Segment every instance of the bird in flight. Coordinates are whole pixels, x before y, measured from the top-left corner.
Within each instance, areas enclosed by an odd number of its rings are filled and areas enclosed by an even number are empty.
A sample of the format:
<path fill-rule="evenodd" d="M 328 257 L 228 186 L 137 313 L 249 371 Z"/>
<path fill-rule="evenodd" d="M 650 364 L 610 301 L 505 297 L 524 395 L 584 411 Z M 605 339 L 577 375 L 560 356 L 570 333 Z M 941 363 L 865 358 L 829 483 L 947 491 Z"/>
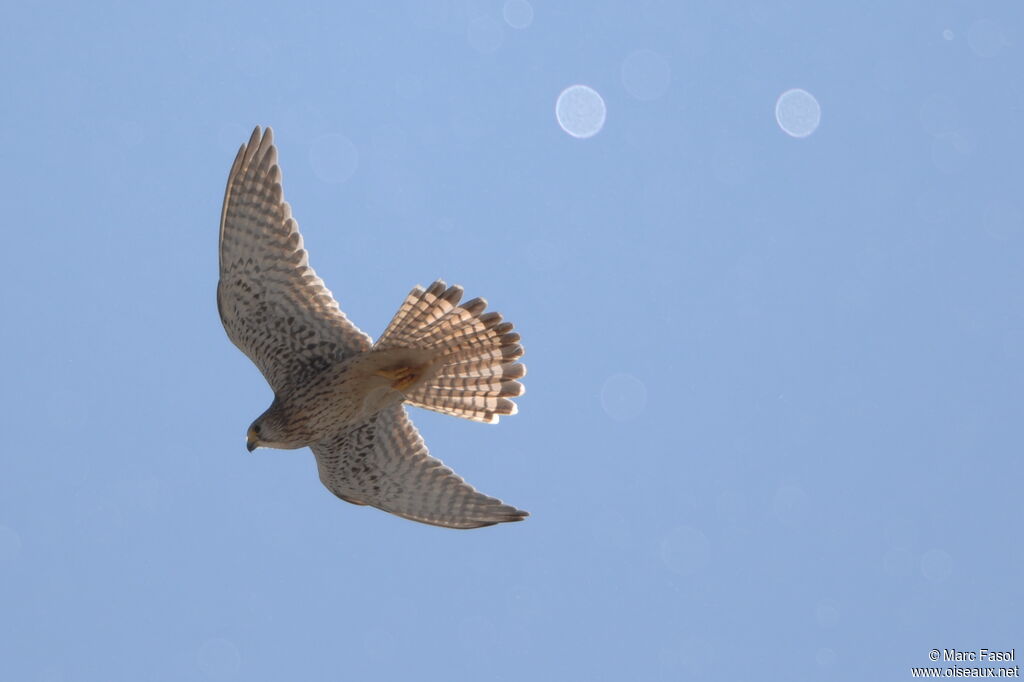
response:
<path fill-rule="evenodd" d="M 218 310 L 229 339 L 257 365 L 275 393 L 270 407 L 251 424 L 246 438 L 249 452 L 259 446 L 286 449 L 310 447 L 316 458 L 320 480 L 332 493 L 349 503 L 372 506 L 408 519 L 444 527 L 465 529 L 523 520 L 528 513 L 481 493 L 432 456 L 406 412 L 405 403 L 478 422 L 493 423 L 518 411 L 512 398 L 523 394 L 520 338 L 497 312 L 485 312 L 486 301 L 478 298 L 460 304 L 463 288 L 439 281 L 412 289 L 376 343 L 349 320 L 309 264 L 296 221 L 284 197 L 272 130 L 256 127 L 248 143 L 241 147 L 230 170 L 220 221 Z"/>

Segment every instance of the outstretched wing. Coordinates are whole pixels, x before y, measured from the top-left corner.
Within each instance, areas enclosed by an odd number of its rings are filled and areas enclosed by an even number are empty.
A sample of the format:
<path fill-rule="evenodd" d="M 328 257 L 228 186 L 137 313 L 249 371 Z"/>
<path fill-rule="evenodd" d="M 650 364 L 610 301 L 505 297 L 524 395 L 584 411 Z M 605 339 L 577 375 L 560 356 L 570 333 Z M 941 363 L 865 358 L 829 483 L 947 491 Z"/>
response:
<path fill-rule="evenodd" d="M 299 230 L 288 203 L 284 201 L 276 149 L 270 127 L 263 132 L 257 125 L 248 143 L 241 148 L 230 171 L 222 212 L 219 243 L 220 277 L 217 300 L 222 322 L 229 337 L 259 368 L 272 387 L 276 391 L 341 359 L 370 348 L 372 340 L 348 320 L 323 282 L 309 265 Z"/>
<path fill-rule="evenodd" d="M 439 460 L 430 456 L 426 445 L 402 405 L 395 405 L 376 414 L 360 426 L 334 436 L 311 447 L 317 460 L 320 479 L 329 490 L 342 499 L 355 504 L 369 505 L 411 520 L 444 527 L 466 529 L 522 520 L 529 514 L 478 492 Z"/>

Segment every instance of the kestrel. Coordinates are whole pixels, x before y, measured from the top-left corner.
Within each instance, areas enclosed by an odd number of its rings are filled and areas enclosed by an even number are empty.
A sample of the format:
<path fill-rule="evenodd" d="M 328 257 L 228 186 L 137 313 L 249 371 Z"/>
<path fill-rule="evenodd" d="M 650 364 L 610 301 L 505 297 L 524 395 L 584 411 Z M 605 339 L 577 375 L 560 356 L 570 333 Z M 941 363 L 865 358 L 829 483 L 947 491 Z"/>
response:
<path fill-rule="evenodd" d="M 313 449 L 321 482 L 345 502 L 372 506 L 417 522 L 464 529 L 522 520 L 528 513 L 482 494 L 432 456 L 406 413 L 405 403 L 478 422 L 493 423 L 518 411 L 510 398 L 523 394 L 520 338 L 497 312 L 485 313 L 486 302 L 479 298 L 460 304 L 463 289 L 438 281 L 412 290 L 376 343 L 350 322 L 309 264 L 298 226 L 284 197 L 272 129 L 256 127 L 248 143 L 241 147 L 230 170 L 220 222 L 218 310 L 229 339 L 256 364 L 274 391 L 274 401 L 248 428 L 247 448 Z"/>

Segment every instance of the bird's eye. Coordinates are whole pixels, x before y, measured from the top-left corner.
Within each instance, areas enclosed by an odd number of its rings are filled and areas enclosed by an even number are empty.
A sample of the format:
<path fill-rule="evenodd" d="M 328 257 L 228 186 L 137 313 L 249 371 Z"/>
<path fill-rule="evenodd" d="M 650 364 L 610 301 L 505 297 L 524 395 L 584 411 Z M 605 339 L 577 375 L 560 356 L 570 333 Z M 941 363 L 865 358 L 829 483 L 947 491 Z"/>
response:
<path fill-rule="evenodd" d="M 253 426 L 253 430 L 256 435 L 260 434 L 261 427 L 258 424 Z"/>

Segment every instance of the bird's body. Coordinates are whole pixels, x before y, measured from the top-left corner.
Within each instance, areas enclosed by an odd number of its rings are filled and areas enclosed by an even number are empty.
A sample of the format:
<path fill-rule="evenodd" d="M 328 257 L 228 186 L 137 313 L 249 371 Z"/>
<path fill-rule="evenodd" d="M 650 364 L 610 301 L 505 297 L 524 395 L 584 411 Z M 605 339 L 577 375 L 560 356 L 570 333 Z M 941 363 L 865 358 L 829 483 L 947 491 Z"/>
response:
<path fill-rule="evenodd" d="M 253 441 L 263 446 L 285 449 L 294 449 L 313 445 L 337 431 L 357 427 L 382 409 L 398 405 L 406 400 L 406 394 L 397 388 L 390 374 L 400 368 L 430 366 L 433 354 L 422 350 L 393 349 L 364 351 L 311 375 L 307 380 L 277 394 L 271 407 L 254 422 Z M 425 373 L 404 389 L 412 392 L 432 375 Z"/>
<path fill-rule="evenodd" d="M 462 289 L 438 281 L 427 288 L 415 287 L 375 345 L 344 316 L 334 299 L 309 265 L 290 206 L 284 201 L 272 132 L 256 128 L 248 144 L 241 148 L 229 176 L 221 222 L 218 308 L 228 337 L 256 363 L 274 390 L 274 402 L 249 428 L 248 447 L 301 448 L 309 445 L 315 454 L 322 483 L 346 502 L 371 505 L 410 519 L 453 528 L 471 528 L 524 519 L 527 513 L 478 492 L 432 457 L 405 412 L 403 402 L 475 421 L 495 423 L 501 415 L 515 414 L 516 406 L 509 398 L 522 394 L 519 335 L 497 313 L 485 313 L 486 302 L 479 298 L 459 305 Z"/>

